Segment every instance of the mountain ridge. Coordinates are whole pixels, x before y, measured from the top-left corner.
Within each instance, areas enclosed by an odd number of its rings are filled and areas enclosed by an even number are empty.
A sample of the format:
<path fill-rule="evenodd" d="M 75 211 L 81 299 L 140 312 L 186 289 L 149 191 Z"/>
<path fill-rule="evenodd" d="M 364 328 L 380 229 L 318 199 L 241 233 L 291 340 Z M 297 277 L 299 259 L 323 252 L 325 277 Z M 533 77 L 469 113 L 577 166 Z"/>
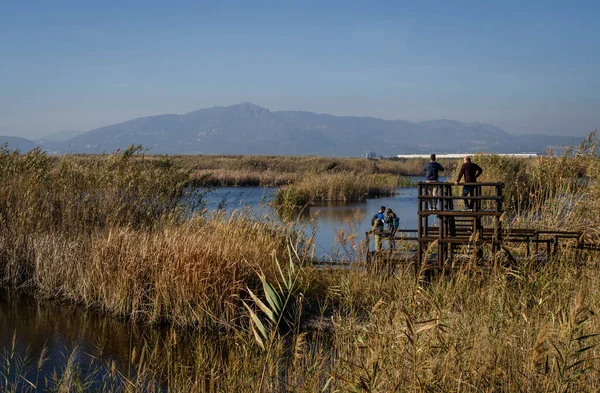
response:
<path fill-rule="evenodd" d="M 25 138 L 13 136 L 4 136 L 0 135 L 0 145 L 6 145 L 6 149 L 10 151 L 15 150 L 25 153 L 30 151 L 36 148 L 40 147 L 40 145 L 34 141 Z"/>
<path fill-rule="evenodd" d="M 465 152 L 470 153 L 484 151 L 488 152 L 511 153 L 530 151 L 540 152 L 549 147 L 563 146 L 579 142 L 581 138 L 532 134 L 515 135 L 493 125 L 480 123 L 463 123 L 455 120 L 443 119 L 414 122 L 403 120 L 385 120 L 372 117 L 342 116 L 304 111 L 273 111 L 248 102 L 234 105 L 204 108 L 182 114 L 164 114 L 141 117 L 97 128 L 75 136 L 61 143 L 40 141 L 42 147 L 56 153 L 101 153 L 125 148 L 132 144 L 141 144 L 155 154 L 231 154 L 359 156 L 369 151 L 382 155 Z"/>

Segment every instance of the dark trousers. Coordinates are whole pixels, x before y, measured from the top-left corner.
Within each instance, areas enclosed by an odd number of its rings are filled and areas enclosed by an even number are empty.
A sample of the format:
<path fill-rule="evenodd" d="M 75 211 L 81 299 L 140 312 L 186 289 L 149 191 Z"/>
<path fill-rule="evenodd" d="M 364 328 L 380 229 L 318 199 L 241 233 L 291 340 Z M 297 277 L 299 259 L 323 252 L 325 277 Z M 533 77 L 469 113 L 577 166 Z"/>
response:
<path fill-rule="evenodd" d="M 462 196 L 465 197 L 468 195 L 473 196 L 474 186 L 465 186 L 463 187 Z M 473 209 L 474 205 L 474 201 L 466 198 L 464 200 L 465 206 L 466 207 L 464 208 Z"/>

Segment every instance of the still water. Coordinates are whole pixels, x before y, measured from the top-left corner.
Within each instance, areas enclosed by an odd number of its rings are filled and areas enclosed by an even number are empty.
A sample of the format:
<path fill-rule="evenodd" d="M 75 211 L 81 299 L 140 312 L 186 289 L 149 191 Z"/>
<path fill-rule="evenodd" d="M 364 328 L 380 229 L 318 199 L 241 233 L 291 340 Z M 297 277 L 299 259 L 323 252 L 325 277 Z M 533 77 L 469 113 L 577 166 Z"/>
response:
<path fill-rule="evenodd" d="M 416 229 L 418 220 L 417 213 L 417 187 L 413 188 L 398 188 L 395 196 L 375 199 L 369 199 L 359 202 L 324 202 L 312 205 L 298 215 L 296 219 L 308 236 L 316 229 L 315 242 L 315 255 L 322 260 L 336 259 L 341 252 L 336 237 L 342 229 L 347 233 L 358 233 L 358 240 L 364 240 L 365 233 L 371 229 L 371 219 L 381 206 L 392 209 L 400 219 L 400 228 L 409 229 Z M 256 187 L 246 188 L 224 187 L 208 191 L 204 196 L 204 206 L 208 211 L 223 210 L 228 213 L 237 210 L 247 210 L 252 215 L 258 218 L 266 217 L 283 221 L 274 207 L 268 203 L 274 199 L 277 188 L 262 188 Z"/>
<path fill-rule="evenodd" d="M 80 306 L 63 304 L 37 299 L 29 295 L 18 295 L 11 291 L 0 290 L 0 393 L 9 387 L 17 387 L 16 391 L 30 391 L 32 384 L 38 387 L 39 391 L 44 391 L 45 379 L 52 380 L 55 371 L 60 376 L 69 362 L 77 364 L 81 373 L 92 376 L 91 382 L 98 383 L 109 374 L 113 364 L 126 376 L 135 372 L 135 367 L 130 363 L 135 353 L 140 354 L 145 348 L 155 349 L 163 356 L 168 353 L 177 358 L 184 358 L 183 346 L 174 347 L 166 338 L 171 337 L 173 330 L 167 327 L 149 327 L 104 316 L 93 310 L 88 310 Z M 94 386 L 89 386 L 90 390 L 96 391 Z M 116 380 L 123 378 L 118 374 Z"/>
<path fill-rule="evenodd" d="M 35 362 L 45 348 L 48 359 L 40 371 L 42 375 L 51 375 L 54 369 L 60 370 L 67 362 L 65 355 L 77 350 L 77 358 L 90 367 L 102 367 L 112 360 L 120 367 L 128 367 L 132 351 L 149 340 L 159 347 L 166 332 L 158 328 L 147 329 L 111 318 L 105 318 L 92 311 L 70 306 L 41 301 L 0 291 L 0 377 L 8 363 L 8 357 L 24 359 Z M 297 222 L 308 235 L 315 231 L 315 252 L 317 257 L 323 260 L 338 259 L 343 253 L 335 237 L 341 230 L 357 234 L 356 241 L 362 241 L 370 226 L 371 218 L 382 205 L 393 209 L 400 218 L 402 228 L 417 229 L 417 188 L 400 188 L 395 196 L 350 203 L 324 203 L 311 206 L 296 218 Z M 217 188 L 204 193 L 201 206 L 209 211 L 222 210 L 229 213 L 236 210 L 245 210 L 256 218 L 284 221 L 270 204 L 276 192 L 276 188 Z"/>

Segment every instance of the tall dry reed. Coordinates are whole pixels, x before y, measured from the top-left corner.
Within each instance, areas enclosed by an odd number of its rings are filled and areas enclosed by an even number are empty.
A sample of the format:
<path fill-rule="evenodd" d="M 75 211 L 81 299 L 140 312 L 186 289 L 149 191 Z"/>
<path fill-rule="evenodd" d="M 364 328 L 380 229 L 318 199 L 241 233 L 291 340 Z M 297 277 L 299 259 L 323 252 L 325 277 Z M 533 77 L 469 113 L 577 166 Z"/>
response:
<path fill-rule="evenodd" d="M 307 176 L 303 180 L 288 186 L 281 188 L 276 195 L 275 204 L 286 207 L 300 206 L 304 206 L 313 201 L 359 201 L 367 198 L 387 196 L 393 195 L 398 185 L 398 178 L 392 175 L 356 174 L 349 175 L 342 173 L 330 174 Z"/>
<path fill-rule="evenodd" d="M 600 320 L 597 315 L 597 305 L 600 298 L 598 265 L 594 263 L 577 266 L 560 258 L 553 263 L 540 268 L 533 259 L 511 268 L 497 269 L 480 265 L 467 265 L 453 273 L 426 284 L 415 280 L 409 268 L 400 270 L 396 275 L 381 276 L 353 269 L 344 272 L 321 270 L 315 279 L 330 281 L 327 293 L 319 301 L 323 313 L 310 331 L 300 328 L 261 336 L 261 345 L 252 329 L 237 327 L 227 336 L 209 337 L 205 333 L 186 340 L 173 334 L 166 337 L 170 350 L 162 353 L 152 351 L 152 344 L 130 356 L 136 373 L 124 373 L 132 384 L 129 391 L 144 391 L 150 386 L 166 386 L 173 392 L 193 391 L 270 392 L 301 391 L 305 392 L 368 391 L 376 392 L 411 391 L 478 392 L 482 391 L 533 392 L 595 391 L 599 389 L 598 354 Z M 258 288 L 256 293 L 263 305 L 254 309 L 256 315 L 275 308 L 266 299 L 262 289 Z M 105 391 L 119 391 L 117 385 L 106 376 Z M 276 289 L 280 274 L 266 280 Z M 69 381 L 69 374 L 56 380 Z M 185 347 L 184 356 L 176 349 Z"/>
<path fill-rule="evenodd" d="M 236 323 L 245 291 L 260 284 L 254 272 L 260 268 L 268 274 L 274 273 L 273 257 L 284 255 L 291 238 L 295 248 L 310 247 L 298 233 L 283 225 L 258 220 L 238 212 L 227 216 L 216 214 L 191 218 L 179 201 L 189 179 L 188 173 L 166 159 L 156 160 L 137 155 L 140 149 L 133 148 L 124 152 L 94 157 L 50 157 L 38 151 L 23 155 L 3 150 L 0 154 L 0 174 L 6 182 L 0 194 L 0 285 L 16 288 L 27 288 L 44 297 L 66 300 L 97 308 L 111 314 L 153 323 L 166 321 L 179 325 L 226 325 Z"/>
<path fill-rule="evenodd" d="M 83 236 L 71 238 L 53 234 L 41 235 L 32 239 L 33 266 L 29 268 L 34 286 L 38 292 L 49 297 L 68 300 L 102 309 L 112 314 L 154 323 L 169 322 L 177 325 L 226 326 L 236 323 L 246 288 L 256 288 L 259 284 L 256 273 L 260 269 L 270 276 L 275 273 L 273 257 L 283 257 L 289 235 L 284 228 L 262 223 L 235 214 L 229 217 L 214 215 L 206 219 L 200 217 L 179 225 L 167 225 L 159 230 L 140 231 L 130 227 L 115 227 L 96 232 L 90 237 Z"/>

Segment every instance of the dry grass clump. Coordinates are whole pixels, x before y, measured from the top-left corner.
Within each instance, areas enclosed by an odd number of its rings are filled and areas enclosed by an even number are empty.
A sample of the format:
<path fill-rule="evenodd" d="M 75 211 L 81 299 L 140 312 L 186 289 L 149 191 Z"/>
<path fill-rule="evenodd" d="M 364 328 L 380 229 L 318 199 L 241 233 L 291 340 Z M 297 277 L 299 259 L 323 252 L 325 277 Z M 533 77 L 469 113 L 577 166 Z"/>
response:
<path fill-rule="evenodd" d="M 268 170 L 281 173 L 318 173 L 335 170 L 339 171 L 350 172 L 354 171 L 359 172 L 372 173 L 377 170 L 377 161 L 369 160 L 361 158 L 344 158 L 309 156 L 302 156 L 298 157 L 294 156 L 184 156 L 179 157 L 182 161 L 184 166 L 194 170 L 209 169 L 207 170 L 222 169 L 259 172 Z"/>
<path fill-rule="evenodd" d="M 229 217 L 215 215 L 205 219 L 200 217 L 179 225 L 168 225 L 154 231 L 141 231 L 128 227 L 115 227 L 94 233 L 91 237 L 84 236 L 73 238 L 52 234 L 32 238 L 33 265 L 31 269 L 31 279 L 38 292 L 45 296 L 72 301 L 101 309 L 113 314 L 154 323 L 166 321 L 179 325 L 198 325 L 233 324 L 239 316 L 240 299 L 247 287 L 255 288 L 257 284 L 256 271 L 262 270 L 271 276 L 274 272 L 272 251 L 278 253 L 281 258 L 286 247 L 287 230 L 262 223 L 235 214 Z"/>
<path fill-rule="evenodd" d="M 600 292 L 596 265 L 579 269 L 564 260 L 551 265 L 536 269 L 526 264 L 515 269 L 493 271 L 472 267 L 426 285 L 420 285 L 407 275 L 384 278 L 357 273 L 348 277 L 331 295 L 346 306 L 335 311 L 332 351 L 335 355 L 329 375 L 334 377 L 332 391 L 470 391 L 596 391 L 599 387 L 597 335 L 600 331 L 600 321 L 594 313 Z"/>
<path fill-rule="evenodd" d="M 429 160 L 428 158 L 391 158 L 377 161 L 377 165 L 381 173 L 391 173 L 403 176 L 425 176 L 424 167 Z M 440 176 L 448 176 L 453 171 L 454 171 L 458 163 L 455 159 L 441 158 L 436 160 L 444 167 L 444 171 L 440 172 Z"/>
<path fill-rule="evenodd" d="M 356 174 L 349 176 L 343 173 L 327 174 L 308 176 L 304 177 L 301 181 L 282 188 L 277 192 L 275 204 L 286 207 L 304 206 L 313 201 L 358 201 L 367 198 L 389 196 L 394 194 L 398 184 L 398 180 L 395 176 L 387 175 L 378 175 Z"/>
<path fill-rule="evenodd" d="M 36 149 L 25 155 L 0 149 L 0 175 L 3 179 L 3 186 L 0 192 L 0 221 L 3 230 L 16 230 L 26 233 L 54 229 L 76 233 L 110 225 L 132 225 L 138 227 L 152 227 L 162 215 L 173 212 L 188 180 L 188 174 L 168 161 L 146 160 L 133 156 L 138 150 L 132 148 L 124 152 L 84 159 L 65 157 L 50 157 Z"/>
<path fill-rule="evenodd" d="M 187 180 L 187 173 L 165 161 L 144 161 L 143 157 L 134 160 L 134 154 L 140 150 L 132 147 L 124 152 L 90 158 L 50 157 L 38 150 L 23 155 L 0 148 L 0 176 L 3 180 L 3 186 L 0 190 L 0 282 L 9 282 L 13 285 L 21 285 L 30 277 L 33 257 L 32 240 L 38 236 L 50 234 L 78 238 L 85 234 L 89 236 L 95 231 L 103 228 L 121 226 L 150 229 L 161 223 L 166 216 L 175 221 L 182 216 L 177 204 Z"/>

